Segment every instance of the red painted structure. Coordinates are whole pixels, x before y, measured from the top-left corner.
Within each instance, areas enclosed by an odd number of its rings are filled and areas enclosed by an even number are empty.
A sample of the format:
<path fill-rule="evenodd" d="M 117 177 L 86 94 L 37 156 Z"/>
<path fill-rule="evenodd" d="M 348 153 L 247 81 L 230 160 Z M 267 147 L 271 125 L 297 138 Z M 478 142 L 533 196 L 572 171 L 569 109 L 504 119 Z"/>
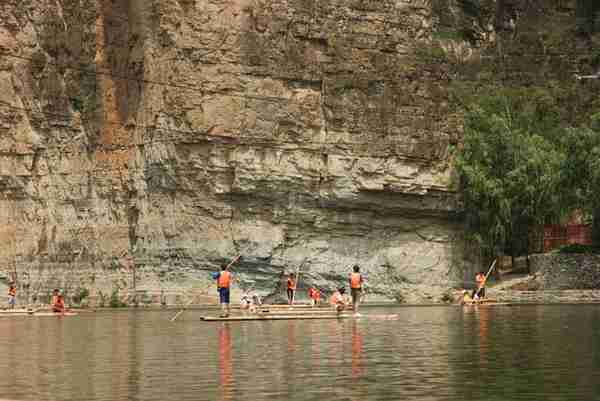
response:
<path fill-rule="evenodd" d="M 592 239 L 591 226 L 584 224 L 575 224 L 561 225 L 554 224 L 550 225 L 544 225 L 543 236 L 543 252 L 547 252 L 565 245 L 573 244 L 592 245 Z"/>

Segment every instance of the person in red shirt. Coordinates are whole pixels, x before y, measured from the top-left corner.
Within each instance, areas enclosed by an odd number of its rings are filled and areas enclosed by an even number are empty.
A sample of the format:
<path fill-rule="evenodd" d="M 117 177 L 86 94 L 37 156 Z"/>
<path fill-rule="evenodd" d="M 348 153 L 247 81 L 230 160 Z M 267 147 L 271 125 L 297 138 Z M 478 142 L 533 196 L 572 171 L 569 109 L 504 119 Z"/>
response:
<path fill-rule="evenodd" d="M 312 306 L 318 306 L 319 302 L 320 304 L 321 295 L 320 291 L 313 286 L 314 287 L 310 287 L 308 293 L 309 297 L 311 300 Z"/>

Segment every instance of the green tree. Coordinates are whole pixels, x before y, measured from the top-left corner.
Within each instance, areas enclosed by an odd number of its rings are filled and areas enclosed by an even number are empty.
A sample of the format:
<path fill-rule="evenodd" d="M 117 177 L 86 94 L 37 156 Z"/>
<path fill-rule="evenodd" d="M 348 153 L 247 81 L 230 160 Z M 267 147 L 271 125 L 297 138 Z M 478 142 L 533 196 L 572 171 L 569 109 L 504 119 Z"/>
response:
<path fill-rule="evenodd" d="M 591 34 L 600 31 L 600 3 L 596 0 L 576 0 L 576 24 L 578 32 L 582 34 Z"/>
<path fill-rule="evenodd" d="M 478 240 L 489 257 L 502 253 L 514 256 L 528 253 L 528 235 L 529 229 L 559 215 L 562 209 L 560 186 L 562 182 L 561 171 L 565 157 L 556 141 L 561 135 L 558 126 L 558 114 L 553 100 L 540 91 L 530 90 L 502 90 L 497 94 L 481 98 L 466 114 L 465 121 L 464 144 L 457 161 L 457 167 L 462 179 L 467 229 Z"/>
<path fill-rule="evenodd" d="M 563 175 L 563 182 L 561 186 L 563 190 L 563 203 L 570 205 L 574 208 L 583 209 L 593 216 L 593 237 L 594 245 L 600 248 L 600 114 L 593 118 L 591 126 L 567 130 L 561 138 L 561 144 L 566 157 L 561 168 Z"/>

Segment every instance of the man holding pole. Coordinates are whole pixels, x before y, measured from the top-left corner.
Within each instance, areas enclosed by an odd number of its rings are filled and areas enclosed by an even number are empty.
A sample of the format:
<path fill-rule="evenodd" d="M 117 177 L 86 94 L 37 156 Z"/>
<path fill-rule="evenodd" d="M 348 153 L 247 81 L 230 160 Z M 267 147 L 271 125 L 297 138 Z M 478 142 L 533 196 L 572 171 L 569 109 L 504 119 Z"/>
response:
<path fill-rule="evenodd" d="M 217 283 L 217 287 L 219 294 L 219 298 L 222 311 L 221 317 L 229 317 L 230 309 L 230 288 L 233 276 L 228 270 L 228 265 L 223 264 L 221 271 L 216 277 Z"/>
<path fill-rule="evenodd" d="M 474 300 L 482 299 L 485 298 L 485 285 L 486 277 L 484 273 L 482 272 L 478 272 L 475 277 L 476 287 L 473 291 L 471 298 Z"/>

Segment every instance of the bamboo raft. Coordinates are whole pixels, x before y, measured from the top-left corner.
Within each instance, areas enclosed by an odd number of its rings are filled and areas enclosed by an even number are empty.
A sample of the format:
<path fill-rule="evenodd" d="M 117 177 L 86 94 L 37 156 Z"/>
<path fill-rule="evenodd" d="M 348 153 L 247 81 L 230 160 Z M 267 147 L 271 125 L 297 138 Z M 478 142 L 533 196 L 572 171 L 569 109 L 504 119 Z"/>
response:
<path fill-rule="evenodd" d="M 326 308 L 315 310 L 296 310 L 292 309 L 286 310 L 266 308 L 258 308 L 256 312 L 258 314 L 267 314 L 271 315 L 278 314 L 305 314 L 310 315 L 333 314 L 338 314 L 333 308 Z"/>
<path fill-rule="evenodd" d="M 72 312 L 56 313 L 49 310 L 37 310 L 17 309 L 12 310 L 0 310 L 0 317 L 13 317 L 18 316 L 16 317 L 25 316 L 33 317 L 62 316 L 75 316 L 79 314 L 76 312 Z"/>
<path fill-rule="evenodd" d="M 503 302 L 478 302 L 474 303 L 469 303 L 461 305 L 457 305 L 460 306 L 467 307 L 474 306 L 478 306 L 476 307 L 483 306 L 505 306 L 514 305 L 513 303 Z"/>
<path fill-rule="evenodd" d="M 352 318 L 353 314 L 338 314 L 334 312 L 333 314 L 291 314 L 259 315 L 261 314 L 232 316 L 227 317 L 209 316 L 204 316 L 200 318 L 203 321 L 209 322 L 220 321 L 254 321 L 277 320 L 300 320 L 323 319 L 341 319 Z"/>

